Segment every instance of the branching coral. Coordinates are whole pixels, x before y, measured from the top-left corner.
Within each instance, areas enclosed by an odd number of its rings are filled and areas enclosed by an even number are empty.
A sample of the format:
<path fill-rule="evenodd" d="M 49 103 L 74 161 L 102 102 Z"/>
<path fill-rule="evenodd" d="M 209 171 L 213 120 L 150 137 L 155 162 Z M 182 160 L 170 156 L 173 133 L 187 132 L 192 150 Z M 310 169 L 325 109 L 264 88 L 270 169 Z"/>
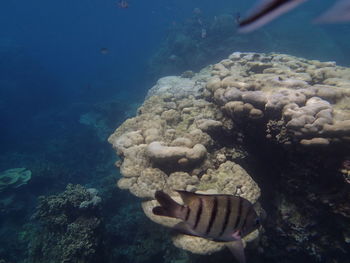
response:
<path fill-rule="evenodd" d="M 79 185 L 68 185 L 65 192 L 59 194 L 46 197 L 40 197 L 39 203 L 34 218 L 38 220 L 43 226 L 31 242 L 30 247 L 30 254 L 31 262 L 96 262 L 99 257 L 101 242 L 102 242 L 101 219 L 99 214 L 99 210 L 101 199 L 97 194 L 96 189 L 87 189 Z"/>

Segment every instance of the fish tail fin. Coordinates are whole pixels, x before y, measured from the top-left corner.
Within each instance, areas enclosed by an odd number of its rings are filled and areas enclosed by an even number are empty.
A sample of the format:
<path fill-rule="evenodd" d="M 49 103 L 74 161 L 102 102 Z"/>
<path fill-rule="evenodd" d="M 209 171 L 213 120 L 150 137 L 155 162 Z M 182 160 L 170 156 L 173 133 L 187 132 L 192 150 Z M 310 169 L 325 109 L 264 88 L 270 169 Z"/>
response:
<path fill-rule="evenodd" d="M 244 247 L 243 243 L 241 239 L 239 239 L 239 240 L 231 242 L 227 244 L 226 245 L 237 260 L 240 263 L 246 263 L 246 260 L 244 251 Z"/>
<path fill-rule="evenodd" d="M 155 196 L 156 200 L 159 202 L 161 206 L 158 206 L 154 207 L 152 211 L 155 215 L 164 216 L 182 219 L 182 211 L 184 207 L 176 202 L 167 194 L 162 191 L 156 191 Z"/>

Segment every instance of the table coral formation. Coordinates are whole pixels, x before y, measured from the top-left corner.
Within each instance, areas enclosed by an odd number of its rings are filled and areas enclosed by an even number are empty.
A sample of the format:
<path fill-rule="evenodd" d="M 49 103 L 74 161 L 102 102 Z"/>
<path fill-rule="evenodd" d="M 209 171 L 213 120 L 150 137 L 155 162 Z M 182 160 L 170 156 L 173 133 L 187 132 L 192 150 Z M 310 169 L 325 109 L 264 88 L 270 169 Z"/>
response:
<path fill-rule="evenodd" d="M 25 184 L 31 179 L 31 175 L 32 175 L 31 171 L 26 169 L 27 168 L 12 168 L 14 169 L 9 169 L 1 173 L 0 174 L 0 192 L 5 190 L 17 188 Z"/>
<path fill-rule="evenodd" d="M 293 145 L 307 150 L 316 147 L 329 147 L 335 145 L 342 147 L 348 147 L 350 140 L 350 107 L 348 103 L 350 95 L 350 69 L 337 66 L 334 62 L 325 62 L 313 61 L 280 54 L 264 54 L 235 52 L 226 59 L 199 72 L 190 79 L 175 77 L 162 78 L 150 91 L 144 103 L 139 109 L 136 117 L 128 119 L 109 137 L 109 141 L 122 159 L 120 166 L 122 177 L 117 183 L 120 188 L 127 189 L 136 196 L 143 199 L 142 206 L 145 213 L 152 221 L 171 227 L 178 221 L 153 215 L 151 211 L 157 203 L 154 199 L 154 191 L 163 190 L 181 202 L 175 190 L 183 190 L 216 194 L 237 194 L 254 203 L 258 202 L 260 195 L 260 187 L 250 174 L 239 164 L 240 158 L 244 156 L 244 150 L 240 151 L 240 143 L 245 133 L 254 134 L 283 147 Z M 200 254 L 208 254 L 222 249 L 224 244 L 178 234 L 173 239 L 175 246 Z"/>

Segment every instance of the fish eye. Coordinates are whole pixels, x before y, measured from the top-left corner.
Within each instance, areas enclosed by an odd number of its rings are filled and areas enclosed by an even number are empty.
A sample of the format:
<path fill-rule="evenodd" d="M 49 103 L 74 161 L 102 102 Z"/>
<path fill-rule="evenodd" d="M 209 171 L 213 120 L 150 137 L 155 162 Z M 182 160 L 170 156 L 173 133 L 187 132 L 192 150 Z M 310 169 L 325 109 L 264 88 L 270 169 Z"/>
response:
<path fill-rule="evenodd" d="M 255 220 L 255 225 L 258 226 L 260 225 L 260 220 L 261 219 L 257 218 Z"/>

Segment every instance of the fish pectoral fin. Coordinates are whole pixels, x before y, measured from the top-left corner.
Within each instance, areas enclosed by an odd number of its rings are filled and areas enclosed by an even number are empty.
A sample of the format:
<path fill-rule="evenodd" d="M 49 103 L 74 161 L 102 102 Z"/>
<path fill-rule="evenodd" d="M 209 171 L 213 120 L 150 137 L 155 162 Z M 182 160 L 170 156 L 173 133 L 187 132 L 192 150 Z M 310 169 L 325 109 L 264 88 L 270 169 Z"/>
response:
<path fill-rule="evenodd" d="M 237 231 L 233 233 L 232 236 L 234 238 L 236 239 L 234 240 L 241 240 L 241 238 L 240 231 Z"/>
<path fill-rule="evenodd" d="M 234 256 L 238 261 L 240 263 L 245 263 L 246 261 L 245 256 L 243 243 L 242 239 L 239 239 L 239 240 L 231 242 L 226 245 Z"/>
<path fill-rule="evenodd" d="M 184 234 L 195 236 L 199 236 L 190 228 L 190 226 L 184 222 L 181 222 L 177 224 L 174 227 L 174 229 Z"/>

